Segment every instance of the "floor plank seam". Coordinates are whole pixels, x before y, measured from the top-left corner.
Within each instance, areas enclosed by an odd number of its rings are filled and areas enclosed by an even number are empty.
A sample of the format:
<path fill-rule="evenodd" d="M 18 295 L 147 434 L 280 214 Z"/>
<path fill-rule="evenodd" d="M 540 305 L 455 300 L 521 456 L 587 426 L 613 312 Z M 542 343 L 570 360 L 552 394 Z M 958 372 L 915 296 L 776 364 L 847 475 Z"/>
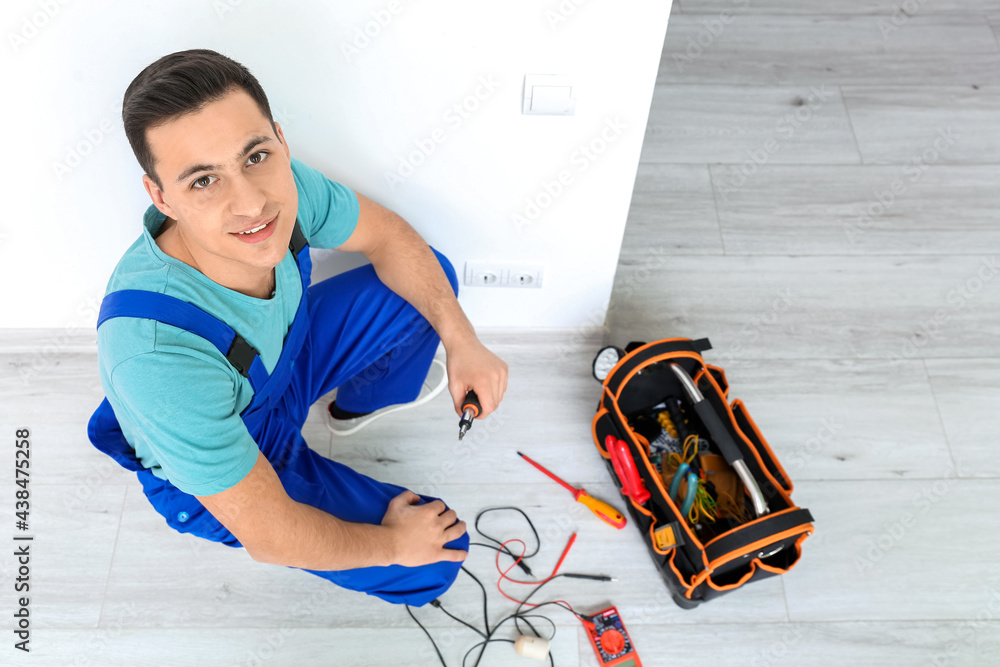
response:
<path fill-rule="evenodd" d="M 864 155 L 860 148 L 860 144 L 857 137 L 850 111 L 847 105 L 847 101 L 841 84 L 838 84 L 837 87 L 842 105 L 854 145 L 855 149 L 857 152 L 859 161 L 857 166 L 862 166 L 866 164 L 865 162 Z"/>
<path fill-rule="evenodd" d="M 998 35 L 996 27 L 988 14 L 982 14 L 987 24 L 990 28 L 993 33 L 996 44 L 997 44 L 998 52 L 1000 52 L 1000 35 Z"/>
<path fill-rule="evenodd" d="M 959 479 L 963 479 L 960 472 L 954 453 L 950 438 L 947 431 L 941 411 L 941 406 L 935 391 L 933 381 L 926 363 L 927 359 L 922 359 L 922 365 L 930 392 L 935 405 L 935 410 L 942 433 L 942 435 L 948 448 L 949 457 L 955 474 Z"/>
<path fill-rule="evenodd" d="M 784 602 L 785 618 L 785 623 L 791 623 L 791 618 L 790 607 L 788 601 L 787 588 L 785 584 L 785 579 L 779 576 L 781 585 L 783 602 Z"/>
<path fill-rule="evenodd" d="M 107 594 L 110 583 L 111 575 L 117 549 L 119 536 L 121 532 L 122 521 L 129 491 L 129 487 L 125 485 L 121 503 L 114 541 L 112 546 L 111 557 L 109 560 L 108 568 L 105 580 L 105 585 L 99 610 L 98 621 L 98 627 L 100 627 L 104 614 L 107 598 Z"/>
<path fill-rule="evenodd" d="M 758 169 L 793 167 L 802 168 L 849 168 L 853 169 L 868 167 L 878 168 L 882 167 L 905 166 L 911 162 L 910 157 L 905 161 L 894 162 L 890 161 L 873 163 L 861 163 L 857 164 L 847 163 L 782 162 L 770 161 Z M 1000 161 L 993 162 L 951 161 L 949 162 L 940 162 L 930 166 L 930 168 L 975 167 L 995 167 L 1000 166 Z M 705 165 L 705 161 L 664 161 L 650 158 L 643 160 L 643 166 L 686 166 L 691 167 Z M 746 162 L 713 161 L 706 164 L 710 166 L 739 166 Z"/>
<path fill-rule="evenodd" d="M 721 216 L 719 212 L 718 193 L 715 186 L 714 179 L 710 166 L 706 163 L 705 167 L 708 172 L 710 186 L 712 193 L 713 207 L 715 212 L 716 224 L 722 250 L 722 256 L 728 256 L 726 249 L 725 240 L 722 228 Z"/>
<path fill-rule="evenodd" d="M 734 83 L 723 81 L 703 82 L 671 80 L 657 80 L 654 95 L 660 100 L 661 88 L 679 87 L 690 88 L 718 88 L 741 89 L 758 92 L 762 89 L 781 89 L 802 88 L 812 85 L 817 85 L 814 78 L 807 81 L 795 81 L 775 82 L 767 81 L 744 83 Z M 910 92 L 917 91 L 923 92 L 936 89 L 947 90 L 959 88 L 969 88 L 968 84 L 951 82 L 943 83 L 876 83 L 844 82 L 836 83 L 829 81 L 824 81 L 828 85 L 835 85 L 857 90 L 859 92 L 904 91 Z M 995 93 L 1000 90 L 1000 83 L 982 85 L 978 90 L 982 92 Z"/>

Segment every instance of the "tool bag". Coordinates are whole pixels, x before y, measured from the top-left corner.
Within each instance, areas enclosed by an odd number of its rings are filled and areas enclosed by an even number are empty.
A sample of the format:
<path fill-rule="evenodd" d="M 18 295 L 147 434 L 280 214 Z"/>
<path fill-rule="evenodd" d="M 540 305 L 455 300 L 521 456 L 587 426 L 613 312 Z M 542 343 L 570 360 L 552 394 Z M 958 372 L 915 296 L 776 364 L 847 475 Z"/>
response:
<path fill-rule="evenodd" d="M 627 497 L 627 508 L 643 535 L 648 549 L 676 604 L 688 610 L 751 582 L 788 572 L 800 559 L 802 542 L 814 531 L 810 511 L 797 507 L 791 497 L 793 485 L 741 401 L 728 402 L 728 384 L 723 369 L 705 363 L 700 353 L 712 348 L 708 339 L 671 338 L 651 343 L 632 343 L 624 350 L 606 347 L 595 361 L 595 374 L 605 389 L 592 424 L 594 441 L 616 483 Z M 705 400 L 698 409 L 684 380 L 685 372 Z M 722 456 L 722 444 L 732 457 L 742 456 L 744 471 Z M 604 369 L 598 374 L 599 361 L 608 350 L 615 350 L 620 358 L 609 371 L 615 355 L 603 357 Z M 756 501 L 767 506 L 760 513 Z"/>

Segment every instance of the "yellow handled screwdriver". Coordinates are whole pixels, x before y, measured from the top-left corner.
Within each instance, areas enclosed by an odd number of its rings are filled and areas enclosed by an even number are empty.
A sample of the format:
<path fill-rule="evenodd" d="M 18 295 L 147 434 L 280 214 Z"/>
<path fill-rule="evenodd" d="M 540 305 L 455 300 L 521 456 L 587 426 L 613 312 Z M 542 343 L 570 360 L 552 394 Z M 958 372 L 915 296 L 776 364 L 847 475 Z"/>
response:
<path fill-rule="evenodd" d="M 529 457 L 518 451 L 517 454 L 552 479 L 574 494 L 574 498 L 588 508 L 594 514 L 604 522 L 620 530 L 626 525 L 626 518 L 610 505 L 591 496 L 582 488 L 578 489 L 570 485 L 536 462 Z"/>

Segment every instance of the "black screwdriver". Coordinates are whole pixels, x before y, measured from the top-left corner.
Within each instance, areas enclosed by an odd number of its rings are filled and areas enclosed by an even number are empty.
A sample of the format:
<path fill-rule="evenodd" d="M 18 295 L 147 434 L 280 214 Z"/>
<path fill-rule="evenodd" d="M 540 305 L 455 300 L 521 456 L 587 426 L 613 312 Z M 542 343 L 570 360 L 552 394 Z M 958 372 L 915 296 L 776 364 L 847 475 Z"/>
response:
<path fill-rule="evenodd" d="M 462 440 L 465 434 L 471 427 L 474 419 L 479 416 L 482 410 L 477 394 L 473 390 L 469 390 L 462 404 L 463 413 L 459 425 L 459 440 Z"/>

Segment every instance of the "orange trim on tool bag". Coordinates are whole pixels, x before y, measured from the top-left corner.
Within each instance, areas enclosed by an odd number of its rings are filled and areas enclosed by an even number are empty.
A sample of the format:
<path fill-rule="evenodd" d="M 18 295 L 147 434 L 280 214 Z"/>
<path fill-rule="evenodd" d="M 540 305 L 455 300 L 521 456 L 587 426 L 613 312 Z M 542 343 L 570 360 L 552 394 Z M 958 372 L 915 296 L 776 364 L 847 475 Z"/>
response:
<path fill-rule="evenodd" d="M 633 430 L 618 406 L 618 399 L 624 387 L 639 370 L 659 361 L 681 357 L 691 358 L 704 368 L 705 362 L 699 353 L 678 351 L 665 353 L 649 359 L 631 371 L 620 383 L 617 396 L 608 388 L 607 383 L 614 375 L 614 368 L 602 382 L 604 393 L 611 397 L 611 404 L 619 420 L 619 426 L 624 427 L 626 434 L 634 443 L 642 456 L 645 465 L 660 493 L 677 517 L 682 517 L 679 523 L 694 546 L 699 547 L 701 554 L 703 567 L 707 567 L 706 557 L 701 543 L 690 528 L 664 487 L 660 476 L 652 467 Z M 685 597 L 690 598 L 695 585 L 686 582 L 686 578 L 678 569 L 674 562 L 677 550 L 680 546 L 670 550 L 667 562 L 681 584 L 686 588 Z M 602 403 L 592 423 L 592 433 L 598 450 L 604 458 L 609 459 L 610 455 L 602 448 L 596 432 L 596 425 L 601 417 L 611 412 Z M 684 338 L 673 338 L 652 342 L 635 349 L 619 360 L 619 365 L 636 354 L 650 347 L 666 343 L 692 340 Z M 650 530 L 651 545 L 654 551 L 663 555 L 656 547 L 653 534 L 658 518 L 650 511 L 630 500 L 635 508 L 652 519 Z"/>
<path fill-rule="evenodd" d="M 786 569 L 774 568 L 761 562 L 760 566 L 765 569 L 773 572 L 777 574 L 784 574 L 792 570 L 799 562 L 802 554 L 801 543 L 811 535 L 813 531 L 809 531 L 800 536 L 794 543 L 793 545 L 796 551 L 796 557 Z"/>
<path fill-rule="evenodd" d="M 796 548 L 797 555 L 795 559 L 788 567 L 783 569 L 777 567 L 769 566 L 761 561 L 759 561 L 759 566 L 760 568 L 778 575 L 785 574 L 794 567 L 801 555 L 801 551 L 798 546 L 799 541 L 796 541 L 792 546 Z"/>
<path fill-rule="evenodd" d="M 812 534 L 812 531 L 808 531 L 800 536 L 794 543 L 793 545 L 796 551 L 796 556 L 792 563 L 783 571 L 778 568 L 772 568 L 762 562 L 760 566 L 778 574 L 783 574 L 792 570 L 797 565 L 801 558 L 802 552 L 801 543 Z"/>
<path fill-rule="evenodd" d="M 674 562 L 677 550 L 675 547 L 672 551 L 667 562 L 674 573 L 677 577 L 679 582 L 685 589 L 685 597 L 690 597 L 689 593 L 693 590 L 694 586 L 692 583 L 697 575 L 691 575 L 691 582 L 688 582 L 685 575 L 681 574 Z"/>
<path fill-rule="evenodd" d="M 787 568 L 779 568 L 765 564 L 760 558 L 756 557 L 751 561 L 752 567 L 750 572 L 751 576 L 757 569 L 760 569 L 778 575 L 786 574 L 794 568 L 800 560 L 802 554 L 801 543 L 811 535 L 811 531 L 804 533 L 791 545 L 797 554 Z M 737 584 L 722 586 L 716 586 L 709 576 L 705 581 L 708 585 L 716 590 L 722 591 L 737 587 L 746 583 L 747 579 L 744 576 Z"/>
<path fill-rule="evenodd" d="M 621 382 L 617 394 L 612 396 L 616 403 L 619 398 L 621 393 L 632 377 L 640 370 L 648 366 L 663 360 L 684 357 L 692 359 L 698 362 L 703 367 L 705 363 L 700 354 L 691 352 L 681 351 L 676 352 L 670 352 L 650 358 L 644 363 L 631 370 Z M 609 389 L 607 393 L 611 393 Z"/>
<path fill-rule="evenodd" d="M 614 375 L 614 370 L 623 362 L 632 357 L 636 356 L 641 352 L 653 347 L 674 342 L 686 342 L 693 343 L 694 339 L 680 337 L 676 338 L 664 339 L 645 344 L 629 352 L 623 357 L 619 361 L 612 369 L 605 378 L 605 382 Z M 669 355 L 683 353 L 690 354 L 684 351 L 663 353 Z M 652 362 L 648 361 L 643 366 L 647 365 Z"/>
<path fill-rule="evenodd" d="M 647 470 L 654 481 L 661 495 L 673 510 L 684 530 L 688 538 L 693 544 L 702 548 L 702 554 L 703 566 L 707 566 L 702 545 L 676 505 L 664 486 L 660 475 L 650 463 L 646 454 L 639 445 L 636 435 L 618 405 L 618 399 L 621 392 L 628 382 L 640 369 L 663 360 L 681 357 L 691 358 L 704 367 L 704 361 L 698 353 L 680 351 L 667 353 L 649 359 L 643 364 L 632 370 L 620 384 L 618 396 L 611 394 L 610 390 L 605 385 L 605 391 L 613 397 L 612 405 L 621 425 L 625 428 L 627 436 L 631 438 L 636 447 L 640 452 Z"/>
<path fill-rule="evenodd" d="M 674 562 L 677 551 L 681 548 L 679 545 L 672 548 L 667 551 L 662 551 L 656 546 L 655 531 L 657 520 L 656 516 L 650 511 L 640 505 L 636 504 L 630 497 L 629 500 L 635 509 L 651 518 L 650 533 L 650 543 L 653 550 L 659 554 L 668 556 L 667 562 L 677 578 L 678 582 L 687 590 L 692 589 L 691 585 L 687 583 L 686 576 L 680 573 Z"/>
<path fill-rule="evenodd" d="M 668 555 L 669 557 L 667 562 L 677 577 L 680 584 L 686 588 L 690 588 L 690 586 L 686 581 L 685 575 L 681 574 L 674 563 L 675 554 L 681 546 L 677 546 L 665 552 L 657 548 L 655 542 L 655 530 L 657 519 L 653 513 L 640 505 L 636 504 L 630 497 L 629 500 L 634 508 L 652 519 L 650 527 L 650 535 L 651 545 L 654 551 L 661 555 Z"/>
<path fill-rule="evenodd" d="M 709 564 L 709 570 L 714 571 L 720 566 L 742 556 L 745 553 L 752 552 L 798 534 L 807 532 L 811 533 L 814 529 L 812 524 L 803 524 L 776 534 L 771 535 L 765 538 L 749 544 L 741 548 L 739 552 L 732 552 L 720 557 Z"/>
<path fill-rule="evenodd" d="M 787 568 L 780 568 L 766 565 L 758 556 L 751 560 L 751 566 L 750 576 L 758 569 L 760 569 L 778 575 L 786 574 L 790 571 L 797 565 L 801 558 L 801 542 L 809 536 L 812 532 L 806 532 L 799 537 L 791 546 L 795 549 L 796 556 Z M 743 577 L 736 585 L 716 586 L 710 576 L 705 582 L 711 587 L 717 590 L 722 591 L 737 587 L 747 582 L 747 577 Z"/>
<path fill-rule="evenodd" d="M 693 578 L 691 584 L 691 588 L 684 594 L 688 599 L 692 599 L 693 592 L 697 587 L 701 586 L 710 575 L 712 572 L 706 569 Z"/>
<path fill-rule="evenodd" d="M 736 583 L 724 585 L 718 585 L 713 582 L 710 576 L 706 578 L 705 583 L 713 589 L 721 592 L 734 589 L 739 587 L 746 583 L 756 572 L 757 568 L 760 563 L 758 559 L 755 558 L 750 561 L 750 567 L 747 573 L 736 582 Z"/>
<path fill-rule="evenodd" d="M 729 423 L 741 438 L 754 457 L 759 467 L 773 488 L 779 492 L 785 502 L 790 506 L 795 506 L 789 495 L 771 474 L 754 444 L 739 427 L 730 405 L 724 398 L 722 402 L 726 409 L 729 419 Z M 696 386 L 703 375 L 707 375 L 709 382 L 720 396 L 723 392 L 711 374 L 703 370 L 694 377 Z M 773 459 L 775 458 L 773 453 L 768 446 L 768 451 Z M 762 436 L 761 442 L 766 443 Z M 749 414 L 744 409 L 744 415 Z"/>
<path fill-rule="evenodd" d="M 729 537 L 751 526 L 771 519 L 774 517 L 801 510 L 795 506 L 785 509 L 770 513 L 739 525 L 739 526 L 721 535 L 715 537 L 704 545 L 706 549 L 712 545 L 718 540 Z"/>
<path fill-rule="evenodd" d="M 794 487 L 791 479 L 777 457 L 775 455 L 769 444 L 762 434 L 746 407 L 745 403 L 739 398 L 732 402 L 734 406 L 738 404 L 743 415 L 760 441 L 767 450 L 771 457 L 771 459 L 788 485 L 786 490 L 789 496 L 793 493 Z"/>
<path fill-rule="evenodd" d="M 728 379 L 725 372 L 723 368 L 710 364 L 705 364 L 706 369 L 712 369 L 718 371 L 722 376 L 726 386 L 725 390 L 722 392 L 724 397 L 728 399 L 729 388 L 729 384 Z"/>
<path fill-rule="evenodd" d="M 669 496 L 667 491 L 662 482 L 662 478 L 651 465 L 646 454 L 638 444 L 633 431 L 618 406 L 617 402 L 614 403 L 615 410 L 621 420 L 621 423 L 625 425 L 627 435 L 633 439 L 647 469 L 661 495 L 672 509 L 677 517 L 681 519 L 679 523 L 682 525 L 688 538 L 696 545 L 702 547 L 701 543 L 694 534 L 693 530 L 689 527 L 680 510 Z M 707 566 L 703 553 L 703 564 Z"/>
<path fill-rule="evenodd" d="M 674 547 L 666 551 L 662 551 L 656 546 L 655 535 L 655 531 L 657 520 L 656 516 L 649 510 L 638 504 L 630 497 L 628 499 L 633 507 L 638 511 L 651 518 L 650 530 L 651 546 L 655 552 L 661 555 L 668 555 L 678 547 Z"/>
<path fill-rule="evenodd" d="M 661 492 L 661 496 L 666 499 L 678 517 L 682 519 L 679 523 L 684 526 L 685 530 L 694 540 L 694 544 L 700 546 L 701 544 L 693 534 L 687 527 L 679 510 L 674 502 L 669 497 L 662 483 L 661 476 L 655 472 L 644 451 L 640 449 L 643 462 L 651 472 L 654 481 Z M 657 517 L 649 510 L 637 504 L 631 498 L 629 499 L 634 507 L 651 518 L 652 522 L 650 529 L 650 535 L 652 539 L 657 523 Z M 652 543 L 652 547 L 655 552 L 660 554 L 665 555 L 676 550 L 676 548 L 670 550 L 666 552 L 660 550 L 655 546 L 655 538 Z M 701 547 L 703 568 L 707 566 L 703 547 Z M 684 577 L 680 577 L 682 581 Z"/>
<path fill-rule="evenodd" d="M 603 382 L 604 394 L 592 423 L 592 435 L 599 452 L 606 459 L 611 457 L 602 447 L 595 427 L 602 418 L 608 418 L 616 430 L 624 429 L 624 435 L 639 452 L 648 473 L 668 506 L 673 511 L 691 544 L 701 550 L 703 570 L 691 575 L 690 582 L 679 570 L 675 562 L 679 546 L 663 552 L 655 545 L 656 514 L 629 499 L 634 508 L 651 519 L 650 531 L 650 543 L 655 554 L 668 555 L 667 563 L 684 590 L 683 597 L 693 601 L 693 594 L 703 583 L 720 592 L 743 586 L 759 569 L 777 574 L 788 573 L 801 559 L 801 543 L 815 531 L 811 523 L 803 524 L 744 546 L 739 551 L 725 554 L 711 563 L 707 562 L 706 548 L 717 539 L 732 536 L 732 530 L 703 545 L 682 516 L 679 509 L 667 492 L 662 479 L 650 462 L 648 456 L 649 441 L 634 431 L 618 405 L 618 400 L 625 387 L 638 372 L 650 365 L 669 359 L 687 358 L 695 360 L 700 368 L 693 378 L 697 384 L 702 374 L 707 374 L 713 389 L 722 400 L 729 418 L 729 424 L 752 454 L 766 479 L 787 504 L 787 508 L 743 524 L 740 529 L 779 514 L 800 510 L 791 499 L 792 481 L 750 415 L 742 400 L 728 401 L 729 383 L 724 369 L 706 363 L 700 353 L 685 351 L 666 352 L 646 360 L 628 373 L 619 383 L 617 393 L 612 393 L 607 384 L 618 367 L 636 354 L 655 346 L 667 343 L 692 340 L 685 338 L 672 338 L 646 344 L 625 355 L 611 371 Z M 758 558 L 752 559 L 750 571 L 735 584 L 717 586 L 710 577 L 721 565 L 766 546 L 799 534 L 793 545 L 797 555 L 786 570 L 767 565 Z M 754 442 L 743 430 L 737 421 L 733 409 L 738 405 L 742 415 L 751 428 L 758 442 Z M 769 455 L 775 469 L 779 471 L 788 488 L 778 482 L 762 458 L 765 452 Z M 726 386 L 725 391 L 710 370 L 717 370 Z M 607 397 L 611 399 L 611 410 L 605 403 Z"/>
<path fill-rule="evenodd" d="M 795 549 L 797 555 L 788 568 L 783 569 L 765 565 L 757 556 L 749 561 L 750 565 L 749 571 L 736 582 L 731 584 L 719 585 L 712 580 L 715 568 L 706 575 L 698 584 L 699 586 L 703 583 L 715 590 L 723 592 L 741 587 L 751 579 L 759 568 L 777 575 L 785 574 L 797 564 L 801 557 L 801 541 L 808 537 L 810 533 L 806 532 L 792 545 Z M 773 536 L 767 540 L 762 540 L 765 544 L 772 543 Z M 781 533 L 781 540 L 785 534 Z M 731 562 L 734 558 L 726 562 Z"/>
<path fill-rule="evenodd" d="M 610 459 L 609 453 L 604 450 L 601 445 L 601 438 L 597 435 L 596 426 L 602 417 L 610 414 L 605 407 L 601 406 L 592 422 L 592 434 L 596 447 L 603 458 Z M 606 385 L 604 391 L 608 391 Z"/>

